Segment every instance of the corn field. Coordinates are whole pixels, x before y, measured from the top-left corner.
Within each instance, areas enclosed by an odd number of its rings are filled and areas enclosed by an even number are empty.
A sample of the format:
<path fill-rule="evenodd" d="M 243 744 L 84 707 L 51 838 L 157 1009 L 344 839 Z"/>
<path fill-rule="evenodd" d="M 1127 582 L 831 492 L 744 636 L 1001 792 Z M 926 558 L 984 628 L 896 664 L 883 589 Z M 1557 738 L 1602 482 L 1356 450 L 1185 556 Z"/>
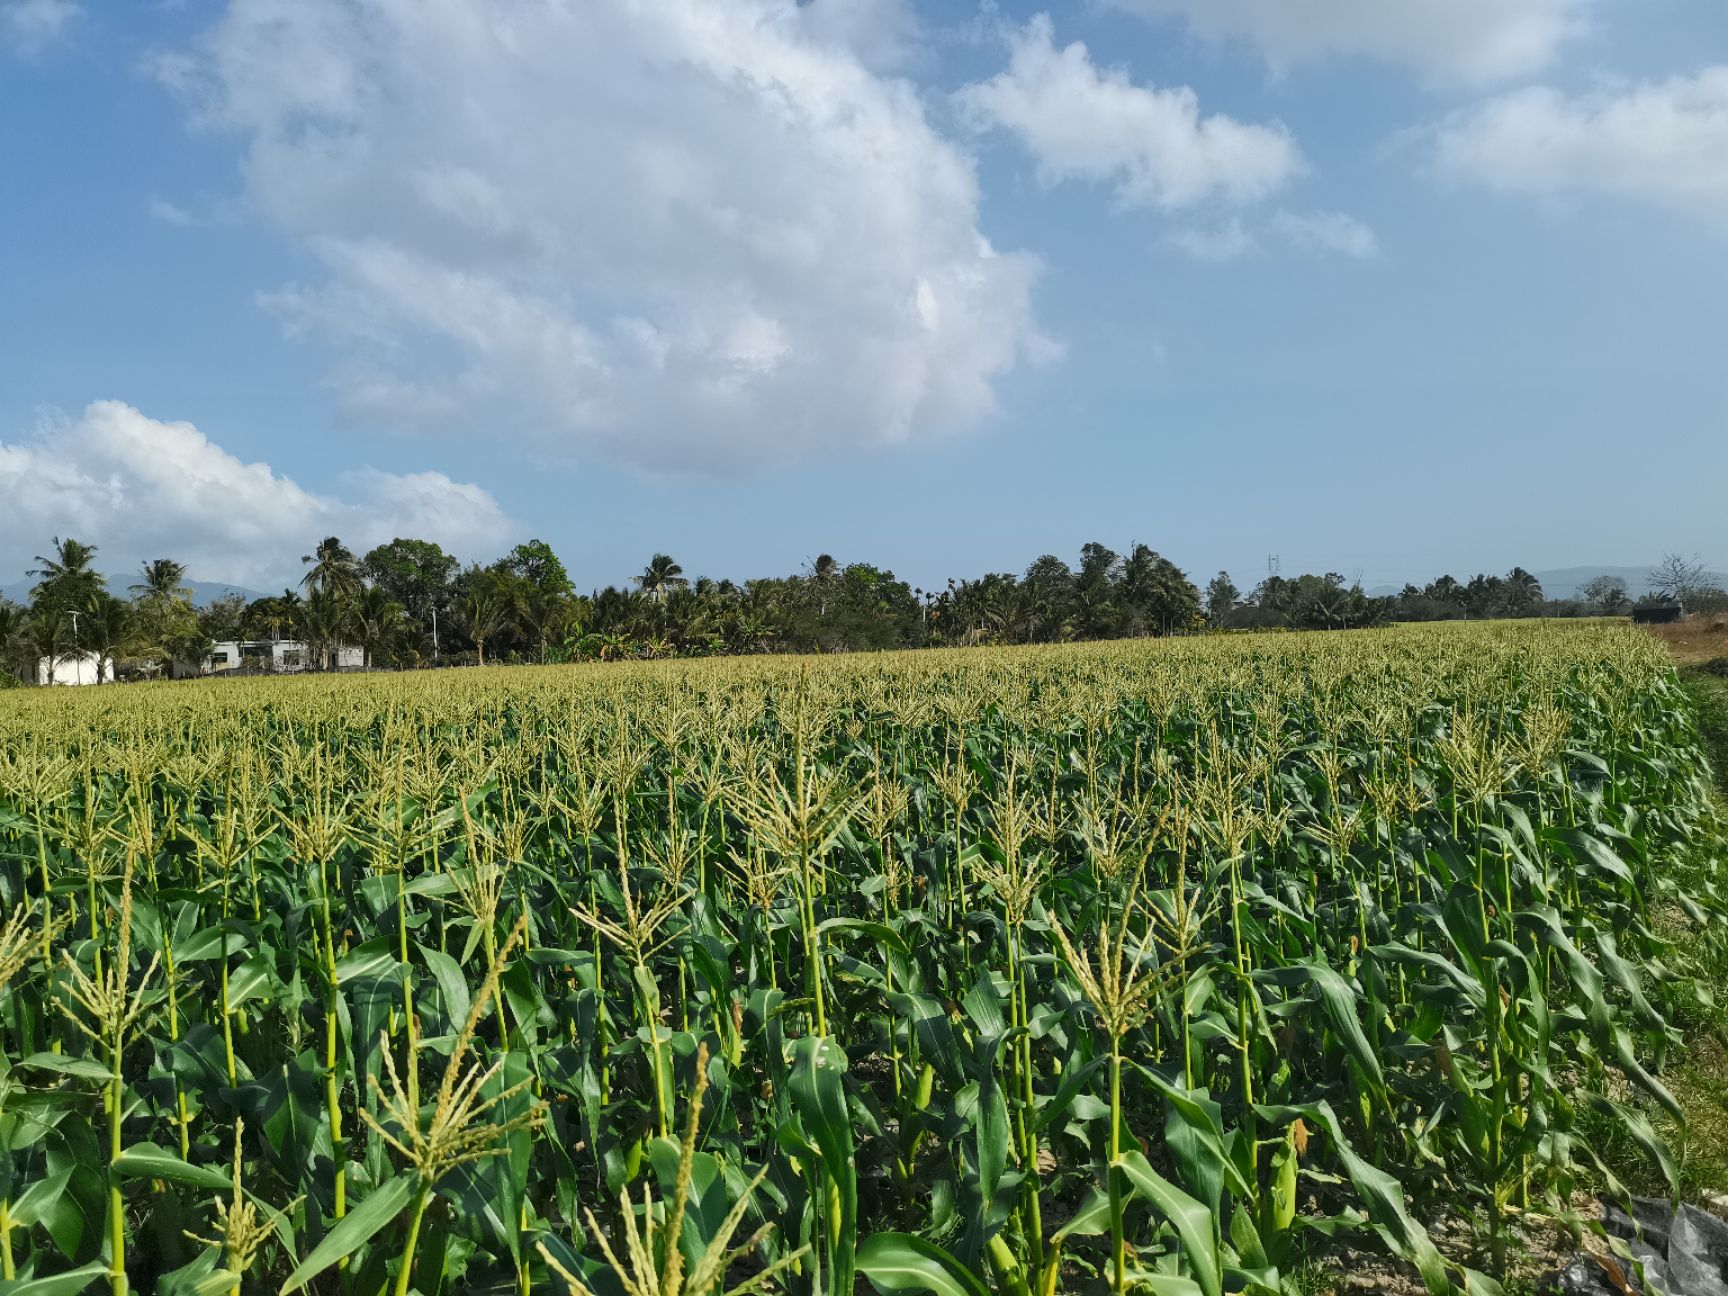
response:
<path fill-rule="evenodd" d="M 1346 1245 L 1407 1261 L 1430 1292 L 1494 1292 L 1521 1219 L 1569 1216 L 1579 1187 L 1618 1187 L 1585 1132 L 1609 1121 L 1673 1177 L 1652 1113 L 1678 1110 L 1659 1078 L 1700 947 L 1723 938 L 1708 774 L 1684 700 L 1658 647 L 1626 628 L 1547 623 L 1023 649 L 40 691 L 0 700 L 0 1293 L 471 1292 L 650 1294 L 932 1292 L 946 1296 L 1144 1290 L 1168 1296 L 1295 1292 L 1311 1256 Z M 1444 1212 L 1478 1221 L 1479 1246 L 1443 1256 L 1423 1228 Z"/>

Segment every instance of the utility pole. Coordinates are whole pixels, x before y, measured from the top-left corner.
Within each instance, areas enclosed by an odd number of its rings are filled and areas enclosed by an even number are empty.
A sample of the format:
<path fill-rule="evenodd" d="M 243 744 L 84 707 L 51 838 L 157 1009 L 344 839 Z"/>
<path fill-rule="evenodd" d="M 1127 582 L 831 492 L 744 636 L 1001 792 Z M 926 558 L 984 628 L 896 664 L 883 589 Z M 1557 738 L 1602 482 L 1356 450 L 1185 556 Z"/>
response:
<path fill-rule="evenodd" d="M 438 664 L 439 656 L 437 625 L 437 608 L 435 603 L 431 606 L 432 624 L 432 638 L 434 661 L 435 668 Z"/>

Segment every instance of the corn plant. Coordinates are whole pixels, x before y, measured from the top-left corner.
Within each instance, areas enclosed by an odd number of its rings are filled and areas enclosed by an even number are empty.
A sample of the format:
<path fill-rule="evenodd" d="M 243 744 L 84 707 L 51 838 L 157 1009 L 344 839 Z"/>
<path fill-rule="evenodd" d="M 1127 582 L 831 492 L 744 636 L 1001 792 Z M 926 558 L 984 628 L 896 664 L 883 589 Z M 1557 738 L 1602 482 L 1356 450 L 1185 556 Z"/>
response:
<path fill-rule="evenodd" d="M 1617 1184 L 1586 1131 L 1607 1120 L 1672 1180 L 1680 1169 L 1651 1116 L 1680 1114 L 1662 1079 L 1706 948 L 1726 937 L 1720 822 L 1691 714 L 1659 649 L 1623 626 L 1541 622 L 816 659 L 651 663 L 8 693 L 0 703 L 0 1282 L 182 1293 L 744 1293 L 850 1296 L 860 1275 L 881 1292 L 1285 1292 L 1341 1245 L 1399 1256 L 1431 1291 L 1490 1291 L 1529 1220 L 1571 1220 L 1577 1190 Z M 1419 1222 L 1442 1215 L 1483 1221 L 1478 1240 L 1442 1254 Z"/>

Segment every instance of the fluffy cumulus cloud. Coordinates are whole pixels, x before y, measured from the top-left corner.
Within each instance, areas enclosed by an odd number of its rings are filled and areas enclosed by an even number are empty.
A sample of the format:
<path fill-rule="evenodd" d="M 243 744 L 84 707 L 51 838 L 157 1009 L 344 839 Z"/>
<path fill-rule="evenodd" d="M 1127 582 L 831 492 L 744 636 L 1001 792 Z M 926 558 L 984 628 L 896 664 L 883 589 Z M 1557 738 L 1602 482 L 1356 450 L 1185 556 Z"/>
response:
<path fill-rule="evenodd" d="M 994 249 L 978 228 L 979 189 L 969 160 L 931 128 L 914 87 L 882 70 L 905 55 L 910 9 L 899 0 L 604 0 L 532 5 L 510 0 L 233 0 L 197 45 L 157 63 L 202 126 L 242 135 L 247 205 L 315 257 L 323 273 L 265 296 L 292 330 L 334 344 L 336 386 L 351 413 L 371 421 L 524 437 L 542 451 L 599 454 L 659 471 L 729 468 L 938 435 L 971 425 L 993 410 L 996 380 L 1023 361 L 1053 354 L 1032 317 L 1033 258 Z"/>
<path fill-rule="evenodd" d="M 1697 74 L 1644 84 L 1614 86 L 1572 96 L 1540 85 L 1495 97 L 1451 116 L 1434 137 L 1434 163 L 1440 175 L 1509 192 L 1546 196 L 1605 194 L 1715 220 L 1728 216 L 1728 66 L 1714 66 Z"/>
<path fill-rule="evenodd" d="M 0 0 L 0 50 L 10 48 L 27 55 L 36 53 L 62 38 L 80 15 L 81 9 L 77 0 Z"/>
<path fill-rule="evenodd" d="M 487 559 L 516 531 L 487 491 L 431 471 L 398 476 L 370 469 L 345 475 L 340 496 L 312 493 L 262 463 L 244 463 L 189 423 L 159 421 L 120 401 L 99 401 L 76 417 L 47 417 L 29 436 L 12 443 L 0 442 L 0 496 L 9 506 L 0 512 L 0 552 L 19 568 L 55 535 L 72 535 L 99 546 L 111 565 L 164 555 L 188 563 L 192 577 L 264 586 L 293 578 L 297 556 L 324 534 L 338 534 L 352 546 L 367 548 L 400 535 L 436 540 L 463 557 Z"/>
<path fill-rule="evenodd" d="M 1175 209 L 1206 202 L 1252 203 L 1283 186 L 1304 169 L 1300 151 L 1283 127 L 1244 123 L 1220 114 L 1202 116 L 1196 94 L 1188 87 L 1160 88 L 1134 84 L 1124 69 L 1097 67 L 1083 42 L 1057 47 L 1050 17 L 1041 14 L 1010 34 L 1010 65 L 992 79 L 965 87 L 956 94 L 961 110 L 978 126 L 1009 131 L 1027 147 L 1047 183 L 1076 180 L 1110 184 L 1123 205 Z"/>
<path fill-rule="evenodd" d="M 1365 57 L 1408 66 L 1429 80 L 1440 82 L 1483 82 L 1530 74 L 1548 63 L 1564 43 L 1585 31 L 1592 0 L 1110 0 L 1118 8 L 1150 18 L 1177 18 L 1205 41 L 1247 41 L 1276 71 L 1327 56 Z"/>

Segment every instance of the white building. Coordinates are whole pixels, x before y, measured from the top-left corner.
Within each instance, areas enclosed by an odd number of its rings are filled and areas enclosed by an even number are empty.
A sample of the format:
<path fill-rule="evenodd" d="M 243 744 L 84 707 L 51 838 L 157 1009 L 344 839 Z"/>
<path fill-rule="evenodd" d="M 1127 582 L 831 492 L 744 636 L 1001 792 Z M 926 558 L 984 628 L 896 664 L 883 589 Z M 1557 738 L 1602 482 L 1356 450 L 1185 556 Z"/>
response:
<path fill-rule="evenodd" d="M 211 675 L 240 670 L 275 673 L 298 673 L 319 667 L 318 654 L 305 642 L 294 640 L 256 640 L 252 641 L 225 641 L 214 643 L 210 654 L 195 671 L 186 669 L 184 663 L 176 663 L 176 673 L 182 676 L 197 674 Z M 359 646 L 343 645 L 332 650 L 332 666 L 338 670 L 358 669 L 364 666 L 364 652 Z"/>
<path fill-rule="evenodd" d="M 101 658 L 96 653 L 83 652 L 39 658 L 36 680 L 41 685 L 92 685 L 102 683 L 112 683 L 114 679 L 112 661 Z"/>

